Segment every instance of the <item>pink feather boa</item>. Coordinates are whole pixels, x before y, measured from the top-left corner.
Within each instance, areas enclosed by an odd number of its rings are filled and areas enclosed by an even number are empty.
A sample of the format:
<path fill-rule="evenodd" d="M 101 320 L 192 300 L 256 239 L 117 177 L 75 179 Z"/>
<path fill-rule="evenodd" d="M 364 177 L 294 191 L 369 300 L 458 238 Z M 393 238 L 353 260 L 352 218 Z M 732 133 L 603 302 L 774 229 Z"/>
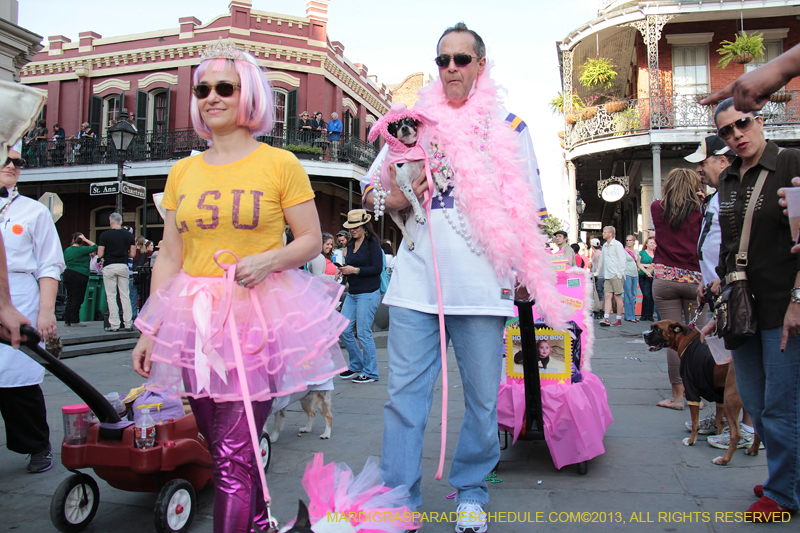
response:
<path fill-rule="evenodd" d="M 563 330 L 571 314 L 570 308 L 563 304 L 556 288 L 556 275 L 551 269 L 548 255 L 545 250 L 547 238 L 542 232 L 537 214 L 539 207 L 536 203 L 532 185 L 526 178 L 526 161 L 521 153 L 517 133 L 508 127 L 500 113 L 502 104 L 499 94 L 499 88 L 489 74 L 491 64 L 487 64 L 486 69 L 477 79 L 468 99 L 461 108 L 455 109 L 449 106 L 440 81 L 435 79 L 419 92 L 420 98 L 414 107 L 425 111 L 438 122 L 439 127 L 431 127 L 425 143 L 434 142 L 444 151 L 454 172 L 454 192 L 461 208 L 471 221 L 473 235 L 485 250 L 501 279 L 515 270 L 518 283 L 527 289 L 536 303 L 536 308 L 547 324 L 557 330 Z M 474 131 L 477 125 L 481 130 L 487 117 L 491 118 L 490 135 L 486 153 L 481 148 L 482 137 Z M 487 170 L 487 153 L 491 156 L 494 172 Z"/>

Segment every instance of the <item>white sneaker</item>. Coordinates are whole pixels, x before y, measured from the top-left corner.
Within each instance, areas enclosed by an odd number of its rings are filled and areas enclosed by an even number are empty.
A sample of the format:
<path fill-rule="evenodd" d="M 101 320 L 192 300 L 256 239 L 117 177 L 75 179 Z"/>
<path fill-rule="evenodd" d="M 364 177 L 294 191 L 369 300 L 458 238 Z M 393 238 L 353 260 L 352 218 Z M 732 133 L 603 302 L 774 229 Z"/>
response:
<path fill-rule="evenodd" d="M 725 431 L 720 435 L 712 435 L 707 437 L 707 441 L 710 446 L 720 449 L 728 449 L 730 442 L 730 430 L 726 427 Z M 740 431 L 741 437 L 737 445 L 737 449 L 748 447 L 753 443 L 754 433 L 749 431 L 743 427 L 740 427 Z M 763 450 L 763 444 L 758 448 Z"/>
<path fill-rule="evenodd" d="M 485 533 L 488 529 L 487 519 L 488 515 L 483 510 L 480 504 L 468 502 L 461 502 L 457 508 L 458 520 L 455 529 L 456 533 Z"/>
<path fill-rule="evenodd" d="M 699 420 L 699 427 L 698 434 L 703 435 L 716 435 L 717 431 L 716 422 L 716 414 L 714 413 L 704 418 Z M 691 420 L 685 422 L 685 426 L 687 430 L 692 431 L 692 424 Z"/>

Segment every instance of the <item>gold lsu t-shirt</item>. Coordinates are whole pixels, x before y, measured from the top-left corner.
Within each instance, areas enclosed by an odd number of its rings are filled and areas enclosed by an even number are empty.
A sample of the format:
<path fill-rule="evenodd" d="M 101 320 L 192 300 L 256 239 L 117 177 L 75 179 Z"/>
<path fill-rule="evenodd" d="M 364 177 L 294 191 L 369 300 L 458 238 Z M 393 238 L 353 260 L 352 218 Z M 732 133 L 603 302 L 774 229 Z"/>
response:
<path fill-rule="evenodd" d="M 214 254 L 220 250 L 229 250 L 241 258 L 281 247 L 285 223 L 282 210 L 315 198 L 306 171 L 292 153 L 263 144 L 248 156 L 231 164 L 216 166 L 207 164 L 202 154 L 186 158 L 176 163 L 169 173 L 162 204 L 166 210 L 176 210 L 176 225 L 183 242 L 183 269 L 188 275 L 204 277 L 220 277 L 225 272 L 214 262 Z M 228 264 L 234 259 L 226 254 L 219 259 Z"/>

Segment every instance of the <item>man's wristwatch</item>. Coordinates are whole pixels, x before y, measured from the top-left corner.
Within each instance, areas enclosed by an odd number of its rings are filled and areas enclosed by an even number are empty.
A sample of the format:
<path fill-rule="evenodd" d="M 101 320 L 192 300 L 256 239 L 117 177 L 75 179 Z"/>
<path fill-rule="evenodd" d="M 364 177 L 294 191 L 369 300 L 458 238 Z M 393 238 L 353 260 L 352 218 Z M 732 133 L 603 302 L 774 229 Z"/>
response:
<path fill-rule="evenodd" d="M 800 304 L 800 287 L 795 287 L 790 291 L 791 299 L 791 303 Z"/>

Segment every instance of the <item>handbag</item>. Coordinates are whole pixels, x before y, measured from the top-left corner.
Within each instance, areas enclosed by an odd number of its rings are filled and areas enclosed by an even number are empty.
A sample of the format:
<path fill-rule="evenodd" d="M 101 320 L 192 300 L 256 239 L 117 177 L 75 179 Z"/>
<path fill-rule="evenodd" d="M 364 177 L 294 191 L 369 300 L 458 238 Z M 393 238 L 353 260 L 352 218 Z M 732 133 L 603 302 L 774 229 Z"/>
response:
<path fill-rule="evenodd" d="M 726 350 L 734 350 L 742 346 L 748 338 L 756 333 L 757 327 L 754 305 L 754 299 L 749 287 L 745 270 L 748 263 L 748 251 L 753 215 L 757 201 L 768 173 L 768 169 L 762 169 L 748 202 L 738 250 L 736 257 L 736 271 L 729 273 L 725 278 L 725 283 L 722 292 L 717 300 L 714 313 L 718 336 L 723 338 Z"/>

